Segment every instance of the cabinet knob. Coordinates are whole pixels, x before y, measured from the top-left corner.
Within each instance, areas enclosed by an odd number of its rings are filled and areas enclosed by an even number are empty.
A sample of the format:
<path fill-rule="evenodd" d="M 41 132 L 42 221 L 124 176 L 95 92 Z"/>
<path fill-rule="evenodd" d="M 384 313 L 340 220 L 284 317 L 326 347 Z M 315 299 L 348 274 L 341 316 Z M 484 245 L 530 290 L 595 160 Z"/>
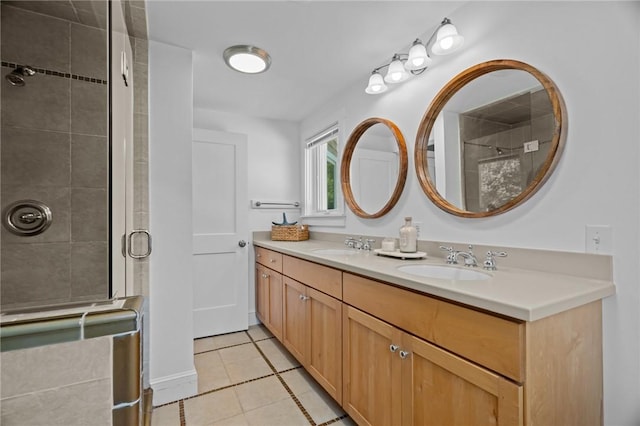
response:
<path fill-rule="evenodd" d="M 262 256 L 262 255 L 258 253 L 257 255 L 256 253 L 256 257 L 259 258 Z"/>
<path fill-rule="evenodd" d="M 399 348 L 399 346 L 397 345 L 391 344 L 389 347 L 390 352 L 395 353 Z"/>
<path fill-rule="evenodd" d="M 264 274 L 263 272 L 262 277 L 263 278 L 265 279 L 270 277 L 269 276 L 268 274 Z"/>
<path fill-rule="evenodd" d="M 299 298 L 301 301 L 305 301 L 309 299 L 309 297 L 307 296 L 305 296 L 301 294 L 300 293 Z"/>
<path fill-rule="evenodd" d="M 276 259 L 270 259 L 270 263 L 276 263 Z"/>
<path fill-rule="evenodd" d="M 408 352 L 403 350 L 399 352 L 399 355 L 401 359 L 405 359 L 411 354 Z"/>

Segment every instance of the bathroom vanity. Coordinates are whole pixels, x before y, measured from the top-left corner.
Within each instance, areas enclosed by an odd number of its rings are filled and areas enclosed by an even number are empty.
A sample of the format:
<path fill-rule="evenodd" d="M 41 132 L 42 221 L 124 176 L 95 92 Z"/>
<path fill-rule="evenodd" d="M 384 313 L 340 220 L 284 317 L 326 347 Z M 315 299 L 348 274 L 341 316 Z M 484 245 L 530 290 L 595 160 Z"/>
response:
<path fill-rule="evenodd" d="M 344 250 L 344 246 L 330 241 L 278 242 L 253 238 L 256 249 L 256 288 L 257 316 L 357 423 L 362 425 L 443 424 L 553 425 L 558 424 L 602 425 L 602 350 L 601 299 L 616 292 L 610 278 L 577 276 L 507 267 L 489 273 L 489 279 L 461 281 L 410 275 L 397 269 L 404 264 L 445 264 L 442 258 L 414 261 L 382 258 L 371 252 Z"/>

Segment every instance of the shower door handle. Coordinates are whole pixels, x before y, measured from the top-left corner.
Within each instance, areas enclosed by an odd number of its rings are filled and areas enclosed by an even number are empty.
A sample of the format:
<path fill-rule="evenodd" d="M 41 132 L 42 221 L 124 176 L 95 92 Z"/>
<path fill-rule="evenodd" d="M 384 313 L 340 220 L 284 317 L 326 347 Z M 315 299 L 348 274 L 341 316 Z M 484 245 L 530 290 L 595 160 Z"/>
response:
<path fill-rule="evenodd" d="M 127 244 L 127 251 L 130 257 L 136 259 L 142 259 L 147 257 L 151 254 L 152 250 L 152 238 L 150 234 L 147 230 L 134 230 L 128 235 Z M 135 234 L 141 234 L 146 236 L 147 244 L 147 249 L 145 253 L 141 254 L 134 254 L 132 247 L 132 239 Z"/>

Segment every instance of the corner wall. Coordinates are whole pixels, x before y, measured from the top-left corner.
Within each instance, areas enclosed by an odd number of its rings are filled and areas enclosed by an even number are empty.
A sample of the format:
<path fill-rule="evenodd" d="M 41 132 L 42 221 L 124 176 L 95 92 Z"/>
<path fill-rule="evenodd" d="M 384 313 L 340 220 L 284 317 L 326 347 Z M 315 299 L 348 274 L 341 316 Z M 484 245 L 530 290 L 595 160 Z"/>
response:
<path fill-rule="evenodd" d="M 361 80 L 346 88 L 341 95 L 306 118 L 301 125 L 302 129 L 323 127 L 322 119 L 335 111 L 344 111 L 347 135 L 362 120 L 375 116 L 390 119 L 398 125 L 407 140 L 410 162 L 410 170 L 404 192 L 397 206 L 385 217 L 374 220 L 360 219 L 347 210 L 346 228 L 337 231 L 355 235 L 396 236 L 405 214 L 421 222 L 421 239 L 479 244 L 585 252 L 585 225 L 611 225 L 613 229 L 614 279 L 618 293 L 604 301 L 604 412 L 606 425 L 630 425 L 640 423 L 640 337 L 638 331 L 640 320 L 640 245 L 640 175 L 638 171 L 639 148 L 640 84 L 640 2 L 469 2 L 449 17 L 466 39 L 463 50 L 449 57 L 435 57 L 433 69 L 379 96 L 366 95 L 364 91 L 369 69 L 363 69 Z M 504 58 L 524 61 L 546 73 L 557 85 L 566 102 L 568 130 L 566 147 L 556 170 L 541 190 L 520 207 L 493 218 L 463 219 L 445 213 L 431 203 L 418 185 L 413 158 L 416 131 L 423 115 L 438 91 L 454 76 L 468 67 L 484 61 Z M 598 29 L 615 28 L 615 44 Z M 336 228 L 312 228 L 336 233 Z"/>
<path fill-rule="evenodd" d="M 197 394 L 197 375 L 194 367 L 193 350 L 193 304 L 192 219 L 191 214 L 192 196 L 191 151 L 193 114 L 192 51 L 156 42 L 149 41 L 149 145 L 150 207 L 150 230 L 154 239 L 154 252 L 150 259 L 150 384 L 154 391 L 153 404 L 158 405 Z"/>

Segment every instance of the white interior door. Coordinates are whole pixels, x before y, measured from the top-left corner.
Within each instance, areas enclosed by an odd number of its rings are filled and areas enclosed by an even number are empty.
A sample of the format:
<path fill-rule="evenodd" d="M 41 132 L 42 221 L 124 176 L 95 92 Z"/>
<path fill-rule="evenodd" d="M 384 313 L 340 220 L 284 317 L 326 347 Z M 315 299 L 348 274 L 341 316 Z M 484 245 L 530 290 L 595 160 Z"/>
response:
<path fill-rule="evenodd" d="M 194 273 L 194 301 L 193 305 L 194 333 L 195 338 L 248 329 L 248 249 L 247 245 L 248 238 L 247 157 L 247 135 L 235 134 L 194 128 L 192 149 L 193 191 L 193 235 Z"/>

